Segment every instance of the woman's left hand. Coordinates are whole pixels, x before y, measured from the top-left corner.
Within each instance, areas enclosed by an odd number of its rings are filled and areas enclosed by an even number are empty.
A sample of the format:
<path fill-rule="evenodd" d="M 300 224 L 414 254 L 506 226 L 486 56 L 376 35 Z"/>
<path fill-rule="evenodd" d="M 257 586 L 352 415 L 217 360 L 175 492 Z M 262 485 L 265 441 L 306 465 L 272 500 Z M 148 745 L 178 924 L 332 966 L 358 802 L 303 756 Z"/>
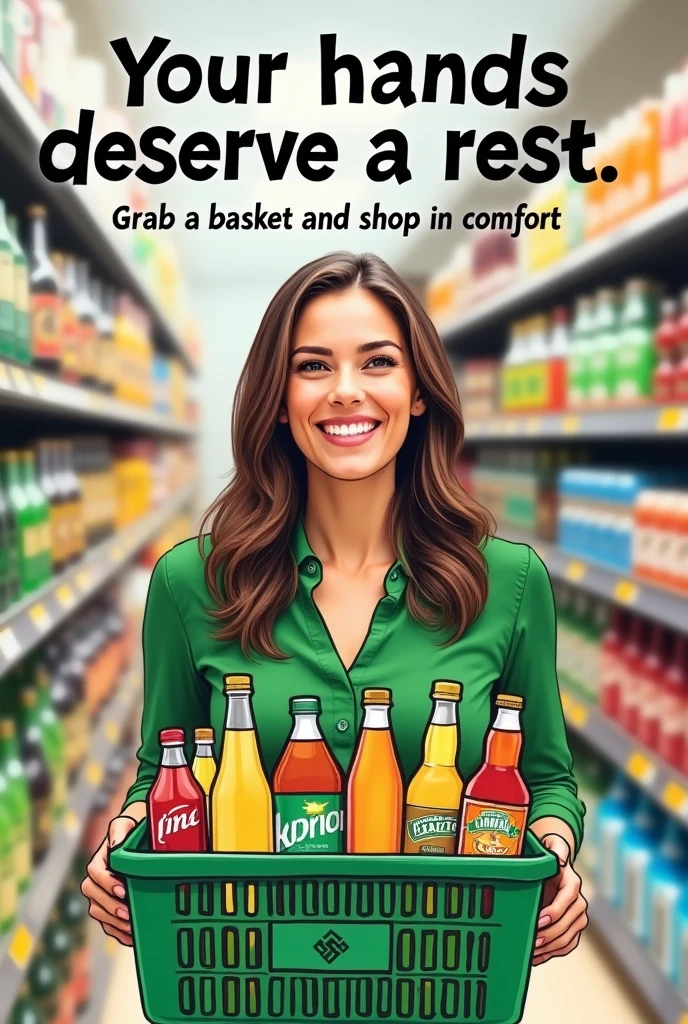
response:
<path fill-rule="evenodd" d="M 588 924 L 587 901 L 581 891 L 581 879 L 570 862 L 570 850 L 566 841 L 560 836 L 551 833 L 540 839 L 544 846 L 556 855 L 559 861 L 559 870 L 556 876 L 545 883 L 544 904 L 540 912 L 532 964 L 537 966 L 555 957 L 565 956 L 577 947 L 582 932 Z"/>

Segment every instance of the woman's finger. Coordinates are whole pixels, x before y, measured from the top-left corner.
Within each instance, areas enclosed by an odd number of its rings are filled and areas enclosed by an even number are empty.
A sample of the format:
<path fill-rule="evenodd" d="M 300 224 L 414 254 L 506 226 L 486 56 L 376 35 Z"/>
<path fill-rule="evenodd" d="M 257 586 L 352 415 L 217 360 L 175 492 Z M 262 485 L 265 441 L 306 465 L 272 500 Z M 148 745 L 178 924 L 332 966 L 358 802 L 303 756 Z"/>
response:
<path fill-rule="evenodd" d="M 546 962 L 555 957 L 562 957 L 569 954 L 571 952 L 578 946 L 580 939 L 580 931 L 567 945 L 567 946 L 558 951 L 545 954 L 538 954 L 538 956 L 533 959 L 532 966 L 538 966 Z"/>
<path fill-rule="evenodd" d="M 545 946 L 555 939 L 559 938 L 566 933 L 573 923 L 579 916 L 587 911 L 587 901 L 580 892 L 574 901 L 567 909 L 560 919 L 549 926 L 539 931 L 536 940 L 536 949 Z"/>
<path fill-rule="evenodd" d="M 94 902 L 102 907 L 106 912 L 124 922 L 129 922 L 129 909 L 118 899 L 109 895 L 105 890 L 101 888 L 88 876 L 82 882 L 81 890 L 83 894 L 89 901 Z"/>
<path fill-rule="evenodd" d="M 123 945 L 133 947 L 133 940 L 129 935 L 114 927 L 107 924 L 103 924 L 103 929 L 105 933 L 114 938 Z"/>
<path fill-rule="evenodd" d="M 101 906 L 95 902 L 91 902 L 89 909 L 89 915 L 95 920 L 104 925 L 107 924 L 127 934 L 131 934 L 131 926 L 127 923 L 109 913 Z"/>
<path fill-rule="evenodd" d="M 556 894 L 550 905 L 541 909 L 539 920 L 546 926 L 559 920 L 576 898 L 580 890 L 581 884 L 581 878 L 570 865 L 562 870 L 561 882 Z M 550 921 L 543 921 L 548 917 Z"/>
<path fill-rule="evenodd" d="M 571 925 L 561 936 L 542 946 L 535 950 L 535 956 L 558 953 L 564 948 L 568 946 L 573 939 L 580 935 L 588 923 L 587 915 L 584 911 L 573 921 Z"/>

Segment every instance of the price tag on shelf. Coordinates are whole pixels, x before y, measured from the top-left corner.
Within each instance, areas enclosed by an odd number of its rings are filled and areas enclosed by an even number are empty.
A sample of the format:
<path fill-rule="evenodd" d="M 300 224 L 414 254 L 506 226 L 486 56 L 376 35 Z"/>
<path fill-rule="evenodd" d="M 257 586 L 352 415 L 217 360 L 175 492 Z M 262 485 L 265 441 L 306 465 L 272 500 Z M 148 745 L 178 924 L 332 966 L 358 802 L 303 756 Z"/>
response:
<path fill-rule="evenodd" d="M 22 923 L 15 928 L 8 947 L 7 954 L 12 961 L 18 968 L 23 970 L 27 965 L 30 959 L 35 943 L 34 937 L 26 925 Z"/>
<path fill-rule="evenodd" d="M 660 432 L 669 432 L 681 430 L 686 424 L 686 411 L 679 407 L 668 407 L 660 410 L 657 421 L 657 430 Z"/>
<path fill-rule="evenodd" d="M 572 582 L 579 582 L 585 576 L 587 569 L 585 563 L 577 560 L 572 560 L 566 565 L 565 575 L 568 580 Z"/>
<path fill-rule="evenodd" d="M 44 377 L 39 374 L 33 373 L 30 378 L 34 390 L 39 396 L 44 397 L 49 389 L 48 381 Z"/>
<path fill-rule="evenodd" d="M 624 579 L 619 579 L 615 585 L 614 590 L 614 599 L 625 604 L 633 604 L 637 599 L 639 591 L 638 585 L 631 581 Z"/>
<path fill-rule="evenodd" d="M 10 371 L 10 375 L 13 381 L 15 390 L 19 393 L 27 396 L 31 396 L 34 394 L 29 377 L 27 373 L 23 368 L 17 367 L 12 367 Z"/>
<path fill-rule="evenodd" d="M 667 809 L 673 813 L 683 818 L 688 817 L 688 792 L 677 782 L 670 780 L 666 785 L 662 793 L 662 802 Z"/>
<path fill-rule="evenodd" d="M 569 712 L 567 717 L 576 728 L 581 729 L 585 726 L 588 720 L 589 716 L 588 708 L 584 704 L 574 700 L 570 707 Z"/>
<path fill-rule="evenodd" d="M 21 646 L 12 627 L 9 626 L 0 631 L 0 650 L 8 662 L 19 656 L 21 652 Z"/>
<path fill-rule="evenodd" d="M 55 593 L 56 598 L 63 608 L 67 609 L 73 605 L 75 601 L 75 597 L 73 589 L 68 583 L 61 584 L 56 590 Z"/>
<path fill-rule="evenodd" d="M 101 410 L 104 406 L 104 397 L 94 392 L 90 392 L 88 396 L 88 403 L 90 407 L 95 410 Z"/>
<path fill-rule="evenodd" d="M 80 820 L 73 808 L 66 811 L 63 820 L 63 826 L 68 835 L 72 836 L 78 833 L 80 825 Z"/>
<path fill-rule="evenodd" d="M 3 363 L 0 363 L 0 388 L 8 390 L 11 389 L 12 385 L 10 379 L 7 366 Z"/>
<path fill-rule="evenodd" d="M 654 779 L 657 773 L 657 767 L 645 754 L 639 751 L 635 751 L 629 755 L 626 764 L 626 771 L 633 779 L 642 784 L 646 785 L 650 785 Z"/>
<path fill-rule="evenodd" d="M 87 765 L 85 771 L 86 779 L 92 787 L 98 787 L 102 782 L 104 773 L 102 765 L 97 760 L 91 760 Z"/>
<path fill-rule="evenodd" d="M 513 436 L 519 433 L 520 423 L 518 419 L 514 418 L 510 418 L 505 421 L 504 427 L 505 429 L 505 434 L 508 436 Z"/>
<path fill-rule="evenodd" d="M 109 743 L 115 744 L 119 738 L 120 734 L 120 728 L 117 722 L 110 720 L 105 724 L 105 736 Z"/>
<path fill-rule="evenodd" d="M 44 604 L 40 603 L 37 603 L 29 609 L 29 615 L 32 620 L 39 631 L 44 631 L 51 627 L 52 621 L 51 617 Z"/>
<path fill-rule="evenodd" d="M 540 434 L 542 429 L 542 420 L 538 417 L 532 417 L 527 420 L 526 425 L 526 434 L 533 436 Z"/>
<path fill-rule="evenodd" d="M 580 424 L 580 418 L 576 415 L 567 415 L 561 418 L 560 428 L 561 434 L 570 435 L 576 434 L 579 430 Z"/>
<path fill-rule="evenodd" d="M 82 569 L 76 574 L 75 579 L 76 585 L 81 592 L 85 592 L 89 589 L 91 580 L 90 573 L 88 569 Z"/>
<path fill-rule="evenodd" d="M 124 557 L 124 550 L 121 544 L 116 544 L 110 549 L 109 556 L 112 563 L 114 564 L 122 561 Z"/>

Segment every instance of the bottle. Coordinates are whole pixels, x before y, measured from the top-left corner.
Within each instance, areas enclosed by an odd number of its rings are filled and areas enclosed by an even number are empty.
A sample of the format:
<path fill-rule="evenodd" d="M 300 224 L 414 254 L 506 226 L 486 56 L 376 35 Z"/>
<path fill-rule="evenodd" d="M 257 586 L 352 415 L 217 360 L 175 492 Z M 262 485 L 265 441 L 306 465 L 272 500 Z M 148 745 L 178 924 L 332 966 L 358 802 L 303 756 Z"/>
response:
<path fill-rule="evenodd" d="M 653 750 L 657 750 L 659 745 L 661 702 L 664 675 L 666 670 L 667 652 L 667 633 L 661 625 L 654 625 L 651 630 L 649 648 L 640 667 L 641 685 L 638 706 L 638 721 L 637 735 L 641 742 Z"/>
<path fill-rule="evenodd" d="M 73 384 L 78 384 L 82 376 L 82 358 L 80 329 L 76 306 L 76 269 L 74 256 L 69 255 L 63 255 L 63 270 L 61 283 L 62 301 L 62 317 L 61 321 L 62 339 L 62 350 L 61 375 L 64 380 Z"/>
<path fill-rule="evenodd" d="M 14 852 L 14 842 L 16 834 L 8 780 L 4 772 L 0 769 L 0 934 L 5 934 L 13 925 L 16 919 L 18 886 L 18 881 L 16 873 L 16 862 Z"/>
<path fill-rule="evenodd" d="M 582 406 L 588 401 L 590 373 L 589 364 L 594 335 L 594 328 L 592 312 L 592 298 L 584 296 L 579 298 L 576 303 L 575 319 L 573 324 L 567 375 L 567 391 L 568 405 L 574 407 Z"/>
<path fill-rule="evenodd" d="M 274 852 L 273 815 L 272 799 L 256 735 L 251 705 L 253 686 L 252 676 L 227 674 L 223 679 L 227 704 L 226 720 L 218 768 L 210 793 L 212 849 L 225 852 Z"/>
<path fill-rule="evenodd" d="M 50 508 L 47 500 L 36 479 L 35 453 L 30 449 L 25 449 L 21 454 L 21 469 L 23 468 L 23 481 L 24 490 L 33 511 L 35 541 L 37 550 L 36 557 L 38 569 L 38 585 L 42 585 L 52 577 L 52 561 L 50 519 Z"/>
<path fill-rule="evenodd" d="M 79 561 L 85 553 L 85 538 L 83 496 L 81 482 L 74 469 L 73 456 L 73 444 L 66 440 L 62 443 L 63 465 L 63 471 L 69 487 L 70 505 L 71 540 L 70 546 L 72 554 L 72 561 Z"/>
<path fill-rule="evenodd" d="M 566 406 L 566 374 L 568 361 L 570 354 L 569 323 L 569 311 L 566 306 L 557 306 L 552 313 L 552 324 L 549 342 L 548 375 L 548 396 L 547 407 L 549 411 L 560 411 Z"/>
<path fill-rule="evenodd" d="M 102 384 L 106 393 L 114 394 L 116 388 L 117 372 L 115 346 L 114 312 L 115 304 L 115 296 L 113 288 L 102 286 L 100 310 L 101 314 L 100 328 L 101 348 L 101 366 Z"/>
<path fill-rule="evenodd" d="M 75 1018 L 75 997 L 72 982 L 72 939 L 69 931 L 60 918 L 59 907 L 55 906 L 52 910 L 44 936 L 44 942 L 47 953 L 52 959 L 58 973 L 57 1012 L 52 1024 L 74 1024 Z"/>
<path fill-rule="evenodd" d="M 678 307 L 676 301 L 672 299 L 664 299 L 661 304 L 661 318 L 655 334 L 655 345 L 657 353 L 657 363 L 653 380 L 653 396 L 657 402 L 671 402 L 674 397 L 676 372 L 680 337 L 679 332 Z"/>
<path fill-rule="evenodd" d="M 296 697 L 289 700 L 289 711 L 293 718 L 293 729 L 275 768 L 272 786 L 275 804 L 275 844 L 277 853 L 342 853 L 344 817 L 341 772 L 319 728 L 318 717 L 322 711 L 318 697 Z"/>
<path fill-rule="evenodd" d="M 9 789 L 8 803 L 13 819 L 14 828 L 13 832 L 14 872 L 19 896 L 28 889 L 31 873 L 31 808 L 28 785 L 24 769 L 19 757 L 14 719 L 3 717 L 0 721 L 0 772 L 6 777 Z"/>
<path fill-rule="evenodd" d="M 162 747 L 162 759 L 156 779 L 147 796 L 147 814 L 151 850 L 159 852 L 201 852 L 207 849 L 207 826 L 205 794 L 188 767 L 184 751 L 185 734 L 183 728 L 160 729 L 159 740 Z"/>
<path fill-rule="evenodd" d="M 19 991 L 19 995 L 15 1003 L 9 1020 L 10 1024 L 49 1024 L 43 1010 L 36 999 L 31 994 L 28 980 L 23 982 Z"/>
<path fill-rule="evenodd" d="M 53 822 L 59 820 L 65 812 L 68 793 L 68 771 L 66 743 L 62 724 L 56 714 L 52 703 L 50 685 L 52 679 L 35 667 L 34 674 L 37 684 L 35 688 L 38 700 L 38 717 L 43 739 L 43 745 L 52 780 L 51 801 Z"/>
<path fill-rule="evenodd" d="M 31 226 L 30 267 L 29 281 L 30 293 L 32 361 L 35 367 L 53 373 L 59 373 L 61 360 L 59 283 L 56 270 L 49 258 L 46 231 L 46 207 L 35 205 L 28 210 Z"/>
<path fill-rule="evenodd" d="M 349 775 L 347 791 L 347 853 L 383 853 L 396 854 L 400 853 L 403 810 L 403 787 L 398 758 L 390 725 L 391 689 L 364 689 L 362 702 L 364 717 Z"/>
<path fill-rule="evenodd" d="M 17 566 L 16 533 L 13 514 L 6 497 L 2 479 L 0 479 L 0 614 L 6 610 L 19 596 L 19 581 L 17 573 Z"/>
<path fill-rule="evenodd" d="M 214 737 L 214 730 L 210 728 L 196 728 L 194 736 L 196 747 L 192 770 L 194 776 L 206 795 L 209 796 L 212 783 L 216 773 L 216 764 L 213 751 Z"/>
<path fill-rule="evenodd" d="M 5 493 L 14 516 L 17 529 L 17 542 L 19 553 L 19 565 L 21 596 L 28 594 L 40 584 L 40 537 L 35 528 L 34 513 L 20 479 L 19 452 L 12 450 L 2 452 L 3 481 L 5 486 Z"/>
<path fill-rule="evenodd" d="M 595 827 L 596 841 L 598 852 L 597 882 L 602 895 L 611 906 L 620 908 L 622 897 L 621 854 L 621 843 L 626 832 L 630 825 L 638 794 L 625 775 L 620 772 L 616 775 L 610 790 L 598 805 Z"/>
<path fill-rule="evenodd" d="M 652 958 L 665 976 L 673 983 L 678 979 L 678 906 L 683 888 L 688 880 L 688 862 L 686 856 L 685 842 L 678 822 L 667 820 L 659 849 L 650 864 L 647 876 L 647 903 L 649 907 L 649 947 Z"/>
<path fill-rule="evenodd" d="M 52 958 L 46 952 L 44 942 L 41 940 L 28 972 L 31 998 L 37 1003 L 47 1022 L 52 1022 L 56 1017 L 58 1010 L 58 1000 L 59 978 L 57 968 Z"/>
<path fill-rule="evenodd" d="M 659 736 L 658 749 L 660 754 L 670 765 L 685 772 L 688 761 L 686 738 L 686 703 L 688 696 L 688 637 L 684 634 L 677 634 L 674 640 L 672 654 L 666 666 L 662 683 L 662 693 L 659 726 Z"/>
<path fill-rule="evenodd" d="M 79 328 L 79 344 L 81 371 L 81 383 L 86 386 L 95 387 L 97 382 L 97 340 L 96 311 L 90 296 L 88 266 L 85 260 L 79 259 L 76 263 L 76 285 L 75 306 Z"/>
<path fill-rule="evenodd" d="M 649 865 L 659 846 L 662 823 L 659 811 L 645 795 L 641 795 L 628 827 L 620 843 L 620 854 L 622 889 L 621 896 L 621 913 L 631 933 L 642 942 L 647 941 L 649 930 L 649 908 L 647 896 L 646 876 Z"/>
<path fill-rule="evenodd" d="M 602 288 L 597 292 L 595 315 L 595 344 L 590 356 L 589 395 L 590 401 L 596 404 L 605 404 L 613 399 L 613 369 L 619 333 L 619 313 L 617 295 L 612 288 Z"/>
<path fill-rule="evenodd" d="M 15 289 L 13 248 L 9 230 L 6 219 L 5 202 L 0 198 L 0 357 L 14 358 L 16 345 L 15 336 Z"/>
<path fill-rule="evenodd" d="M 467 784 L 463 803 L 458 853 L 464 855 L 499 856 L 517 856 L 521 853 L 525 836 L 530 799 L 530 794 L 519 769 L 522 746 L 520 714 L 524 706 L 523 697 L 503 694 L 496 698 L 497 716 L 485 742 L 484 763 Z"/>
<path fill-rule="evenodd" d="M 104 393 L 109 393 L 111 389 L 110 385 L 112 376 L 112 356 L 113 336 L 112 321 L 108 314 L 104 304 L 104 291 L 102 282 L 94 278 L 91 283 L 91 299 L 95 314 L 96 338 L 96 387 Z"/>
<path fill-rule="evenodd" d="M 656 356 L 654 341 L 657 317 L 657 307 L 656 294 L 649 282 L 642 279 L 632 279 L 626 284 L 621 319 L 620 330 L 613 368 L 614 397 L 623 402 L 633 402 L 649 397 L 652 393 Z"/>
<path fill-rule="evenodd" d="M 403 852 L 423 855 L 454 854 L 456 847 L 456 836 L 463 783 L 456 767 L 459 736 L 457 718 L 457 705 L 461 698 L 462 683 L 436 680 L 432 685 L 431 694 L 433 709 L 424 739 L 424 759 L 409 784 L 406 800 Z"/>
<path fill-rule="evenodd" d="M 30 301 L 28 260 L 19 240 L 18 227 L 16 218 L 8 216 L 7 221 L 13 257 L 14 283 L 14 350 L 13 357 L 18 362 L 26 365 L 31 363 L 31 344 L 29 319 Z"/>
<path fill-rule="evenodd" d="M 679 402 L 688 402 L 688 289 L 684 289 L 681 298 L 681 313 L 678 326 L 677 361 L 674 378 L 674 399 Z"/>
<path fill-rule="evenodd" d="M 59 573 L 67 566 L 67 554 L 68 544 L 65 508 L 61 487 L 55 471 L 55 443 L 46 440 L 39 443 L 38 448 L 38 475 L 39 485 L 48 502 L 49 514 L 51 563 L 55 574 Z"/>
<path fill-rule="evenodd" d="M 87 905 L 75 880 L 70 880 L 60 896 L 59 903 L 62 920 L 70 932 L 72 950 L 71 961 L 71 970 L 76 1011 L 80 1014 L 89 1002 L 91 990 L 91 954 L 88 938 L 88 922 Z M 84 871 L 80 870 L 77 877 L 83 877 Z"/>
<path fill-rule="evenodd" d="M 641 674 L 643 659 L 646 652 L 647 623 L 636 615 L 632 618 L 626 641 L 621 652 L 621 659 L 622 669 L 619 694 L 619 712 L 618 721 L 622 728 L 633 735 L 637 732 L 641 686 Z"/>
<path fill-rule="evenodd" d="M 37 696 L 35 689 L 24 687 L 20 693 L 20 743 L 21 757 L 29 788 L 32 817 L 32 846 L 34 863 L 38 863 L 45 854 L 51 841 L 52 829 L 51 797 L 52 783 L 42 744 L 41 731 L 38 717 Z"/>

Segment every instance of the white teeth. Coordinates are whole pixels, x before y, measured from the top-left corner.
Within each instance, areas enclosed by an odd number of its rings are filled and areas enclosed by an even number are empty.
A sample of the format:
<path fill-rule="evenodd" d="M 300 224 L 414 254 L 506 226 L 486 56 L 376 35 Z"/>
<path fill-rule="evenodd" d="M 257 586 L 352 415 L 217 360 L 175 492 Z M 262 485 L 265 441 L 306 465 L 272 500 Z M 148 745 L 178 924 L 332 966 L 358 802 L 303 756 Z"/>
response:
<path fill-rule="evenodd" d="M 331 424 L 324 425 L 324 430 L 327 434 L 339 436 L 350 436 L 370 432 L 375 428 L 375 423 L 371 422 L 361 422 L 354 424 L 329 425 Z"/>

